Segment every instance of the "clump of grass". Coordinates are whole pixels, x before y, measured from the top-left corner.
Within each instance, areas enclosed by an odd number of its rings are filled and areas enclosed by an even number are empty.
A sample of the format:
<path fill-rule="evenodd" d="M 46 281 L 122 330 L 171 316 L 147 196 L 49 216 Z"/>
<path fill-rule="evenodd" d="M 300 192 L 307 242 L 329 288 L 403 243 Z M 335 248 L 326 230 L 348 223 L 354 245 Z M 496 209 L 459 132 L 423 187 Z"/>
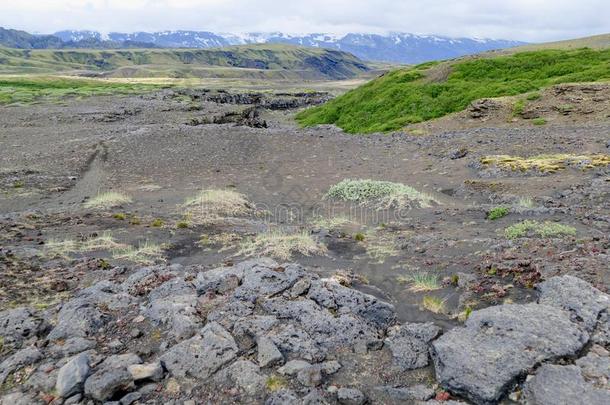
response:
<path fill-rule="evenodd" d="M 350 219 L 344 216 L 333 216 L 329 217 L 321 216 L 317 216 L 312 218 L 310 222 L 313 227 L 319 228 L 323 228 L 329 230 L 333 230 L 352 223 Z"/>
<path fill-rule="evenodd" d="M 176 223 L 176 228 L 180 229 L 184 229 L 189 228 L 190 225 L 188 221 L 184 220 L 183 220 Z"/>
<path fill-rule="evenodd" d="M 19 180 L 13 183 L 13 188 L 17 189 L 22 188 L 24 187 L 25 183 L 23 181 Z"/>
<path fill-rule="evenodd" d="M 240 242 L 243 238 L 242 236 L 236 233 L 222 233 L 211 235 L 205 234 L 201 235 L 199 242 L 200 246 L 219 245 L 223 246 L 217 252 L 222 252 L 234 248 L 238 242 Z"/>
<path fill-rule="evenodd" d="M 163 220 L 158 218 L 156 218 L 151 222 L 151 226 L 154 227 L 162 227 L 164 224 Z"/>
<path fill-rule="evenodd" d="M 537 100 L 541 98 L 541 94 L 538 92 L 534 92 L 527 95 L 526 98 L 529 101 L 533 101 Z"/>
<path fill-rule="evenodd" d="M 417 292 L 431 291 L 435 290 L 440 289 L 440 286 L 438 276 L 436 275 L 424 272 L 420 272 L 409 276 L 407 278 L 410 283 L 409 289 L 412 291 Z"/>
<path fill-rule="evenodd" d="M 359 232 L 354 235 L 354 240 L 361 242 L 365 240 L 365 235 L 363 233 Z"/>
<path fill-rule="evenodd" d="M 525 237 L 531 235 L 546 238 L 565 236 L 572 236 L 576 235 L 576 229 L 571 226 L 554 222 L 547 221 L 543 223 L 531 220 L 526 220 L 510 226 L 505 229 L 505 236 L 509 239 L 513 239 Z"/>
<path fill-rule="evenodd" d="M 434 296 L 424 296 L 421 304 L 422 308 L 437 314 L 441 313 L 445 311 L 445 307 L 446 299 L 439 298 Z"/>
<path fill-rule="evenodd" d="M 517 206 L 520 208 L 530 209 L 535 207 L 535 205 L 534 200 L 530 197 L 520 197 L 517 202 Z"/>
<path fill-rule="evenodd" d="M 110 231 L 104 231 L 101 235 L 88 239 L 81 244 L 79 248 L 80 252 L 84 252 L 102 250 L 108 250 L 117 249 L 125 246 L 115 241 Z"/>
<path fill-rule="evenodd" d="M 101 193 L 85 202 L 84 205 L 85 208 L 106 209 L 118 206 L 124 204 L 132 203 L 132 199 L 128 196 L 124 194 L 117 192 L 105 192 Z"/>
<path fill-rule="evenodd" d="M 508 215 L 509 211 L 508 208 L 504 207 L 495 207 L 493 208 L 487 212 L 487 219 L 492 220 L 500 219 L 501 218 L 507 215 Z"/>
<path fill-rule="evenodd" d="M 406 208 L 416 204 L 422 207 L 430 207 L 432 203 L 440 203 L 431 196 L 424 193 L 422 193 L 411 187 L 403 184 L 386 181 L 381 181 L 366 179 L 352 180 L 346 179 L 331 187 L 327 193 L 326 198 L 357 203 L 361 205 L 379 209 L 398 208 Z"/>
<path fill-rule="evenodd" d="M 119 220 L 124 220 L 126 219 L 126 215 L 123 213 L 115 213 L 114 215 L 113 213 L 113 218 Z"/>
<path fill-rule="evenodd" d="M 604 167 L 610 165 L 610 155 L 604 154 L 577 155 L 567 154 L 544 154 L 528 157 L 529 158 L 505 155 L 496 155 L 483 157 L 480 162 L 484 165 L 494 165 L 500 168 L 515 171 L 525 172 L 529 170 L 536 170 L 543 172 L 554 173 L 564 169 L 568 166 L 574 166 L 583 169 L 588 169 L 598 167 Z"/>
<path fill-rule="evenodd" d="M 242 243 L 241 248 L 237 255 L 250 256 L 269 256 L 284 260 L 290 259 L 295 254 L 300 254 L 305 256 L 316 255 L 320 255 L 326 253 L 326 247 L 315 241 L 309 233 L 304 231 L 291 233 L 281 230 L 272 230 L 257 235 L 253 238 Z"/>
<path fill-rule="evenodd" d="M 124 248 L 115 250 L 113 253 L 113 258 L 117 260 L 124 260 L 140 264 L 147 265 L 152 264 L 163 259 L 163 248 L 161 245 L 155 244 L 149 241 L 147 241 L 137 247 L 132 246 L 128 246 Z"/>
<path fill-rule="evenodd" d="M 408 236 L 408 234 L 404 232 L 400 233 L 397 235 L 391 232 L 386 231 L 384 228 L 379 228 L 368 231 L 365 236 L 365 240 L 363 242 L 365 246 L 367 255 L 377 263 L 380 264 L 385 262 L 390 257 L 397 257 L 400 253 L 400 244 L 399 240 Z"/>
<path fill-rule="evenodd" d="M 137 216 L 132 216 L 129 221 L 130 224 L 133 225 L 140 225 L 141 223 L 141 222 L 140 218 L 136 217 Z"/>
<path fill-rule="evenodd" d="M 268 392 L 275 392 L 280 390 L 284 388 L 288 385 L 285 379 L 280 376 L 276 375 L 272 375 L 267 378 L 265 385 Z"/>
<path fill-rule="evenodd" d="M 548 122 L 543 118 L 536 118 L 532 119 L 532 124 L 537 126 L 541 126 L 546 124 Z"/>
<path fill-rule="evenodd" d="M 79 251 L 79 245 L 77 241 L 73 239 L 67 239 L 61 240 L 50 238 L 45 243 L 45 250 L 48 255 L 56 257 L 68 258 L 70 254 L 74 253 Z"/>
<path fill-rule="evenodd" d="M 525 107 L 525 100 L 520 99 L 515 102 L 513 106 L 513 112 L 512 110 L 513 116 L 519 116 L 524 113 Z"/>
<path fill-rule="evenodd" d="M 201 191 L 195 196 L 186 200 L 184 205 L 186 209 L 186 213 L 192 221 L 203 223 L 207 223 L 225 217 L 233 217 L 246 215 L 252 211 L 253 207 L 244 195 L 233 190 L 211 189 Z"/>

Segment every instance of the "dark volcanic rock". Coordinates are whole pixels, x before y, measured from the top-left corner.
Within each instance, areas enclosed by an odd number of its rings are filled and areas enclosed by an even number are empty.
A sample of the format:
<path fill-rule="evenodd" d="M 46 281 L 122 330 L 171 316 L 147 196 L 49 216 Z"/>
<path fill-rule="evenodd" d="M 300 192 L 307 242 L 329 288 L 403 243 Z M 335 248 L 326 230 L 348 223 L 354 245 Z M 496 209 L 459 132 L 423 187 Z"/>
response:
<path fill-rule="evenodd" d="M 420 324 L 412 323 L 395 327 L 389 330 L 385 343 L 392 353 L 395 365 L 404 370 L 416 369 L 427 366 L 429 362 L 428 343 L 439 335 L 441 331 L 440 328 L 431 323 L 424 323 Z"/>
<path fill-rule="evenodd" d="M 78 393 L 82 392 L 83 385 L 90 372 L 89 361 L 89 356 L 84 353 L 76 356 L 63 366 L 59 371 L 55 388 L 58 395 L 63 398 L 66 398 Z"/>
<path fill-rule="evenodd" d="M 482 404 L 498 401 L 519 376 L 543 361 L 556 359 L 565 356 L 572 356 L 579 352 L 588 341 L 590 335 L 578 325 L 570 321 L 568 314 L 551 306 L 535 304 L 525 305 L 505 305 L 483 309 L 472 313 L 463 328 L 455 328 L 432 343 L 431 352 L 439 382 L 452 392 L 466 396 L 474 402 Z"/>

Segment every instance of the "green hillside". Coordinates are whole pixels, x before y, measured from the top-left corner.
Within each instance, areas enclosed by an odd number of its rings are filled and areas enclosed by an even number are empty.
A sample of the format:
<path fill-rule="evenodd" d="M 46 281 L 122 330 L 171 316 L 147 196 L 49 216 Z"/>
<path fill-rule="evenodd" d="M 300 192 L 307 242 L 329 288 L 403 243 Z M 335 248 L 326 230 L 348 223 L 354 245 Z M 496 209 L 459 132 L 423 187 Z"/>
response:
<path fill-rule="evenodd" d="M 349 53 L 324 49 L 264 44 L 211 49 L 135 49 L 113 50 L 85 50 L 81 49 L 67 50 L 53 50 L 49 49 L 31 50 L 0 48 L 0 73 L 11 74 L 33 73 L 44 74 L 79 70 L 105 76 L 134 77 L 166 76 L 177 77 L 213 77 L 215 73 L 221 76 L 229 74 L 222 69 L 246 69 L 256 72 L 279 72 L 278 76 L 286 72 L 294 72 L 308 78 L 335 79 L 349 78 L 370 70 L 369 66 Z"/>
<path fill-rule="evenodd" d="M 436 118 L 465 109 L 471 101 L 482 98 L 517 95 L 558 83 L 610 80 L 610 49 L 580 49 L 576 50 L 544 50 L 518 53 L 493 57 L 465 58 L 439 63 L 429 63 L 390 72 L 321 106 L 304 111 L 297 116 L 297 120 L 304 126 L 319 124 L 335 124 L 351 133 L 366 133 L 396 130 L 408 124 Z"/>

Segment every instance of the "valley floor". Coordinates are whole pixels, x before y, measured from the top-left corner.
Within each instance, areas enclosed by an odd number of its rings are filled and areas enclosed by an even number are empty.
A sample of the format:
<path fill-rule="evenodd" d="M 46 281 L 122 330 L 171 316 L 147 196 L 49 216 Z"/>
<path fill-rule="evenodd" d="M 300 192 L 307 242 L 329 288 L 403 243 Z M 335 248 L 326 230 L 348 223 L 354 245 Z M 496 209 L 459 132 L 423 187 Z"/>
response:
<path fill-rule="evenodd" d="M 610 288 L 610 165 L 591 165 L 593 158 L 609 155 L 610 119 L 534 126 L 482 125 L 467 129 L 451 128 L 418 136 L 404 134 L 357 136 L 345 134 L 333 127 L 297 128 L 292 119 L 294 110 L 257 110 L 255 119 L 243 111 L 250 106 L 202 101 L 199 93 L 165 90 L 139 96 L 107 96 L 0 108 L 0 310 L 28 306 L 55 315 L 58 303 L 100 280 L 121 280 L 139 266 L 156 264 L 178 269 L 196 265 L 200 271 L 233 264 L 257 255 L 256 235 L 271 231 L 292 235 L 307 234 L 315 245 L 310 254 L 275 258 L 304 265 L 317 277 L 331 277 L 393 305 L 399 323 L 432 322 L 445 332 L 461 324 L 473 311 L 493 305 L 536 302 L 538 284 L 555 276 L 571 275 L 583 279 L 604 293 Z M 325 197 L 329 188 L 345 179 L 372 179 L 402 183 L 435 198 L 433 206 L 383 210 L 334 202 Z M 356 377 L 365 360 L 384 370 L 391 356 L 378 363 L 366 356 L 356 365 L 324 384 L 354 386 L 367 394 L 372 385 L 427 385 L 443 395 L 443 389 L 435 384 L 432 366 L 409 372 L 383 373 L 369 382 Z M 185 208 L 188 199 L 209 188 L 241 192 L 249 202 L 247 212 L 200 220 Z M 494 157 L 508 155 L 510 162 L 537 155 L 558 155 L 560 163 L 551 170 L 532 161 L 514 171 Z M 115 191 L 129 197 L 130 201 L 106 209 L 86 204 L 102 192 Z M 142 393 L 145 398 L 191 398 L 183 392 L 172 393 L 166 379 L 155 392 Z M 481 403 L 485 397 L 465 389 L 452 391 L 455 396 Z M 249 117 L 245 125 L 207 123 L 241 115 Z M 537 233 L 537 227 L 548 223 L 566 225 L 557 233 Z M 82 248 L 103 234 L 105 243 L 93 249 Z M 12 352 L 10 347 L 0 345 L 0 360 Z M 521 234 L 510 233 L 523 224 L 531 227 Z M 496 220 L 487 219 L 493 211 L 504 213 Z M 156 348 L 140 357 L 154 356 Z"/>

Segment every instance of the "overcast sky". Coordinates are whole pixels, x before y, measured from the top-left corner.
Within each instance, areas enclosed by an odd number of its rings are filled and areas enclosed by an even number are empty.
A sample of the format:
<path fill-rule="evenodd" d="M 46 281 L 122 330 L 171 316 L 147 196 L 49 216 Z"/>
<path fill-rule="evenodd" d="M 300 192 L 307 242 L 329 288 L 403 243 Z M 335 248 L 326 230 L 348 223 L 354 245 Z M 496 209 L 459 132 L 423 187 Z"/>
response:
<path fill-rule="evenodd" d="M 65 29 L 89 29 L 103 32 L 118 31 L 122 32 L 176 30 L 181 29 L 220 32 L 259 32 L 280 31 L 288 33 L 332 33 L 363 32 L 380 33 L 395 31 L 428 34 L 514 39 L 534 42 L 566 39 L 610 32 L 610 0 L 376 0 L 106 0 L 0 0 L 0 26 L 41 33 L 50 33 Z"/>

